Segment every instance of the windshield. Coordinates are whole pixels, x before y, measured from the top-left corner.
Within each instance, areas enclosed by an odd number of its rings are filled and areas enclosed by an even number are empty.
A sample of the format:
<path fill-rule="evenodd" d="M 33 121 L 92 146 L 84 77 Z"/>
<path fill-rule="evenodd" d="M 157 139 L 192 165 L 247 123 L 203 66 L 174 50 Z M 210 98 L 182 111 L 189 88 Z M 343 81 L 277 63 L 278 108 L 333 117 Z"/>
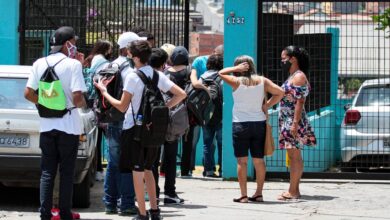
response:
<path fill-rule="evenodd" d="M 357 98 L 356 105 L 357 106 L 390 106 L 390 86 L 388 85 L 382 85 L 384 86 L 373 87 L 369 87 L 363 88 Z"/>
<path fill-rule="evenodd" d="M 27 80 L 26 78 L 6 78 L 0 77 L 0 109 L 32 109 L 30 110 L 36 109 L 34 104 L 28 101 L 24 98 L 24 91 L 26 86 Z"/>

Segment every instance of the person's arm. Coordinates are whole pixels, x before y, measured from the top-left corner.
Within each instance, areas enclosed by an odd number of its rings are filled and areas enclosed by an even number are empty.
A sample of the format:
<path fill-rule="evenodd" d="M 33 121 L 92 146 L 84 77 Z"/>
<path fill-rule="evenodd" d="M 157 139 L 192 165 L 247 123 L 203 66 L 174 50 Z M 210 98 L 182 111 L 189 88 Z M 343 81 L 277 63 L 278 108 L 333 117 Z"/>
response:
<path fill-rule="evenodd" d="M 173 94 L 173 96 L 166 104 L 167 107 L 170 108 L 171 108 L 177 105 L 186 98 L 187 95 L 186 95 L 185 91 L 178 86 L 177 85 L 173 85 L 169 91 L 169 92 Z"/>
<path fill-rule="evenodd" d="M 24 93 L 24 97 L 29 101 L 35 104 L 39 103 L 38 102 L 38 96 L 32 88 L 26 87 Z"/>
<path fill-rule="evenodd" d="M 282 88 L 277 85 L 270 80 L 264 77 L 263 77 L 265 89 L 265 92 L 272 94 L 272 98 L 268 99 L 267 103 L 264 104 L 264 109 L 268 110 L 270 108 L 279 102 L 283 97 L 284 96 L 284 92 Z"/>
<path fill-rule="evenodd" d="M 207 87 L 206 86 L 202 84 L 200 80 L 198 80 L 197 75 L 197 70 L 195 69 L 193 69 L 191 70 L 190 79 L 193 87 L 197 89 L 203 89 L 207 90 Z"/>
<path fill-rule="evenodd" d="M 120 100 L 118 100 L 111 96 L 107 91 L 106 87 L 100 79 L 98 83 L 94 82 L 94 85 L 99 89 L 101 93 L 107 101 L 111 104 L 117 109 L 123 113 L 127 111 L 128 107 L 130 104 L 132 98 L 132 94 L 131 94 L 125 90 L 124 89 Z"/>
<path fill-rule="evenodd" d="M 303 108 L 305 103 L 305 97 L 301 97 L 303 98 L 298 99 L 296 104 L 295 105 L 294 117 L 292 126 L 291 126 L 290 130 L 293 136 L 295 136 L 297 133 L 298 125 L 301 119 L 302 113 Z M 295 86 L 303 86 L 306 84 L 307 80 L 304 74 L 302 73 L 298 73 L 292 80 L 292 84 Z"/>
<path fill-rule="evenodd" d="M 236 66 L 230 67 L 225 68 L 219 71 L 218 73 L 222 80 L 228 84 L 235 90 L 238 88 L 239 84 L 237 80 L 237 77 L 229 75 L 234 72 L 243 72 L 248 71 L 249 67 L 249 65 L 245 62 Z"/>
<path fill-rule="evenodd" d="M 73 99 L 73 103 L 75 107 L 79 108 L 83 108 L 87 106 L 86 103 L 84 96 L 84 94 L 80 91 L 76 91 L 72 93 Z"/>

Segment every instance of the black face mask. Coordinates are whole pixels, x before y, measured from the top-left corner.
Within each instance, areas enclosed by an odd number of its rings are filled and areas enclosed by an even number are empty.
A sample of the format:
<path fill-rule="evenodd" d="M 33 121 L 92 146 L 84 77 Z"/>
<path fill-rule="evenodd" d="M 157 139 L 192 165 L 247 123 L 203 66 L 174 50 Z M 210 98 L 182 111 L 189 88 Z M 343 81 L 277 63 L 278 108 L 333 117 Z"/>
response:
<path fill-rule="evenodd" d="M 105 57 L 108 61 L 109 60 L 112 58 L 112 53 L 108 53 L 110 54 L 106 54 Z"/>
<path fill-rule="evenodd" d="M 135 66 L 134 60 L 131 58 L 127 58 L 128 62 L 129 61 L 131 69 L 132 68 L 136 67 Z"/>
<path fill-rule="evenodd" d="M 290 70 L 292 64 L 291 63 L 288 59 L 287 61 L 281 61 L 280 65 L 281 67 L 282 72 L 285 73 L 289 74 L 289 70 Z"/>

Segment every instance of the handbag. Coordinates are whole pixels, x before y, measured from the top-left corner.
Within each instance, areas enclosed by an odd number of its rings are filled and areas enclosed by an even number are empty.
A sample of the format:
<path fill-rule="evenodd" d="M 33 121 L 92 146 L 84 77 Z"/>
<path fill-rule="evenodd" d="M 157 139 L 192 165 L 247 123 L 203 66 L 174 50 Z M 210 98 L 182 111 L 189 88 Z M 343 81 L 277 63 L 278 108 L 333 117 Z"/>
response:
<path fill-rule="evenodd" d="M 275 149 L 275 145 L 273 136 L 272 135 L 272 127 L 269 122 L 269 118 L 268 111 L 265 112 L 266 116 L 266 130 L 264 148 L 264 155 L 267 156 L 272 156 Z M 264 88 L 264 101 L 265 103 L 268 101 L 267 94 L 267 93 Z"/>

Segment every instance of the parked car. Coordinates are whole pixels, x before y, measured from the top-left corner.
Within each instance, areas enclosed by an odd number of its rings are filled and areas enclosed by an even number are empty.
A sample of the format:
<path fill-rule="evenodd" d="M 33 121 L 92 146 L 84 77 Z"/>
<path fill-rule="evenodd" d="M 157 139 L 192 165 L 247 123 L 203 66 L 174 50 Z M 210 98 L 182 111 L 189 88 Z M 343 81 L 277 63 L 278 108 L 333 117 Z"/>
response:
<path fill-rule="evenodd" d="M 352 164 L 358 168 L 383 167 L 390 167 L 390 78 L 382 79 L 368 80 L 363 83 L 359 89 L 352 103 L 346 107 L 346 111 L 343 122 L 341 127 L 340 142 L 342 161 L 347 163 Z"/>
<path fill-rule="evenodd" d="M 24 90 L 31 70 L 31 66 L 0 66 L 0 181 L 4 186 L 39 187 L 40 175 L 40 159 L 41 151 L 39 147 L 39 117 L 35 105 L 24 98 Z M 75 174 L 73 203 L 75 207 L 85 208 L 89 206 L 90 202 L 90 187 L 94 180 L 96 169 L 96 152 L 97 130 L 94 121 L 95 117 L 93 112 L 89 109 L 78 109 L 82 119 L 80 122 L 84 130 L 84 134 L 80 136 L 80 141 L 76 163 Z"/>

